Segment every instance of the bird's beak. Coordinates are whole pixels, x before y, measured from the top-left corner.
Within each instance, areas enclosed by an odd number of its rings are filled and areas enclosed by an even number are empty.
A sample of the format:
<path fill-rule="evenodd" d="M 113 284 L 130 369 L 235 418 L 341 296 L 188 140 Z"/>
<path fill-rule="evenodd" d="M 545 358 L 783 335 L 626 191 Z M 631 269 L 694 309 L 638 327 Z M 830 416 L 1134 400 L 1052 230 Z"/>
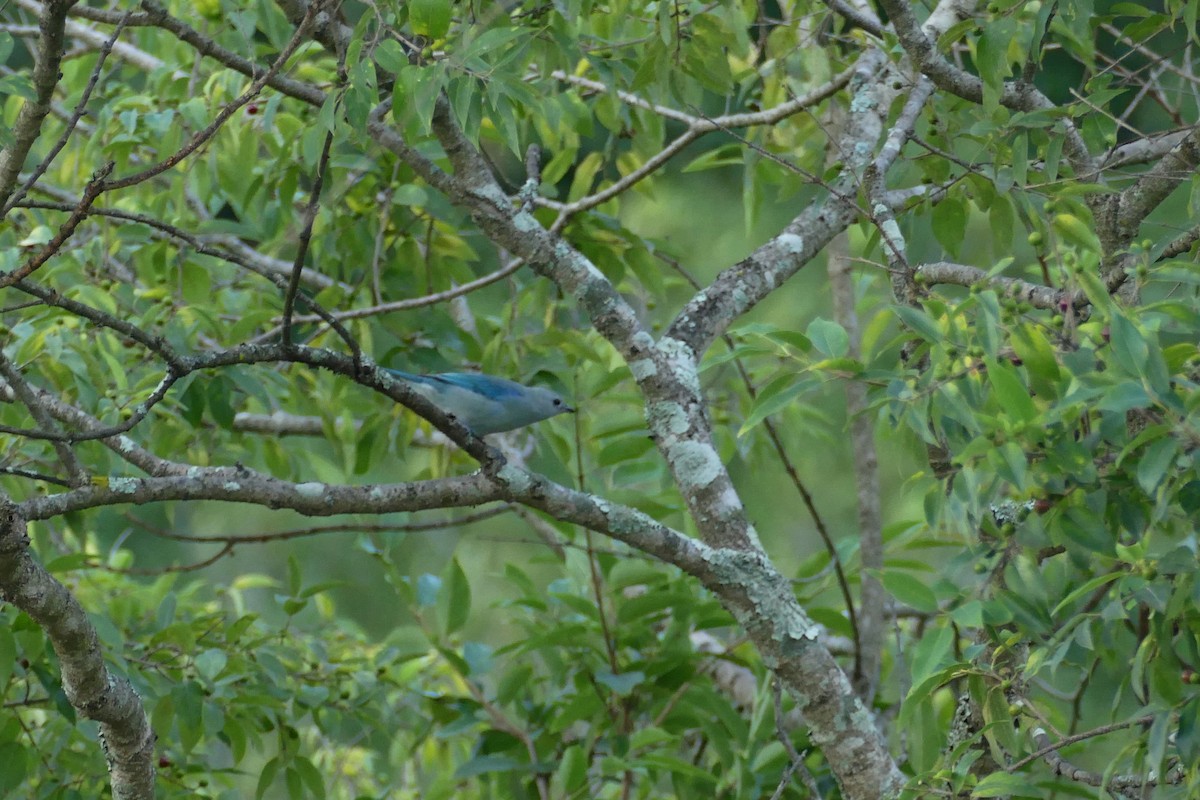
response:
<path fill-rule="evenodd" d="M 564 406 L 564 410 L 568 413 L 576 413 L 576 409 L 573 407 L 568 406 Z"/>

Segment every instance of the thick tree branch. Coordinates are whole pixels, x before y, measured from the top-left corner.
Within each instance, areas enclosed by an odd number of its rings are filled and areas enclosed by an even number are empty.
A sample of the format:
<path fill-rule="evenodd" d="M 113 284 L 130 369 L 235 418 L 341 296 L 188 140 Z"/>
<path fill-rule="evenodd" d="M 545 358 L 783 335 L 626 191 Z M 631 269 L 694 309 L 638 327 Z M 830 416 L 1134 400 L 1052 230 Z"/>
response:
<path fill-rule="evenodd" d="M 935 41 L 950 25 L 971 17 L 973 4 L 965 0 L 942 0 L 923 27 L 919 24 L 908 0 L 880 0 L 880 5 L 886 13 L 905 51 L 917 69 L 931 79 L 939 88 L 976 103 L 984 102 L 984 84 L 981 79 L 956 67 L 936 50 Z M 1004 107 L 1027 112 L 1055 109 L 1055 105 L 1031 84 L 1023 82 L 1009 82 L 1004 84 L 998 100 Z M 1065 151 L 1078 175 L 1092 171 L 1092 159 L 1082 138 L 1072 122 L 1065 117 L 1062 121 L 1065 131 Z"/>
<path fill-rule="evenodd" d="M 711 344 L 732 322 L 755 306 L 804 266 L 839 233 L 858 217 L 859 211 L 853 202 L 861 175 L 882 132 L 882 118 L 890 104 L 891 88 L 878 79 L 878 72 L 884 68 L 885 56 L 881 51 L 872 49 L 860 58 L 855 68 L 854 93 L 844 149 L 847 154 L 844 174 L 836 181 L 827 199 L 811 204 L 787 225 L 784 230 L 743 260 L 721 272 L 712 284 L 689 301 L 668 328 L 666 337 L 680 343 L 699 357 Z"/>
<path fill-rule="evenodd" d="M 67 589 L 52 576 L 31 556 L 25 518 L 8 497 L 0 495 L 0 595 L 30 616 L 45 632 L 59 660 L 64 691 L 70 703 L 85 717 L 100 722 L 101 743 L 107 759 L 113 796 L 119 800 L 149 800 L 154 797 L 155 772 L 153 754 L 155 738 L 140 699 L 127 679 L 110 672 L 105 665 L 97 633 L 84 610 Z"/>
<path fill-rule="evenodd" d="M 1133 185 L 1118 194 L 1098 198 L 1093 205 L 1096 217 L 1096 231 L 1107 254 L 1114 255 L 1127 247 L 1137 234 L 1142 221 L 1183 182 L 1192 178 L 1200 161 L 1200 127 L 1195 127 L 1152 168 L 1136 180 Z"/>
<path fill-rule="evenodd" d="M 866 385 L 863 381 L 851 380 L 845 383 L 847 425 L 850 431 L 857 504 L 861 567 L 860 593 L 861 601 L 857 610 L 856 653 L 854 684 L 860 698 L 866 706 L 871 707 L 882 672 L 885 628 L 886 595 L 876 573 L 882 572 L 884 561 L 880 499 L 881 494 L 873 419 L 869 411 Z M 849 344 L 848 356 L 861 360 L 861 332 L 857 313 L 853 277 L 853 266 L 844 237 L 839 237 L 830 246 L 828 269 L 836 319 L 846 331 Z"/>
<path fill-rule="evenodd" d="M 451 198 L 470 210 L 474 219 L 494 242 L 526 260 L 536 271 L 551 278 L 575 298 L 599 332 L 625 356 L 646 398 L 648 424 L 707 544 L 698 560 L 675 553 L 672 560 L 713 590 L 751 636 L 769 668 L 777 672 L 793 692 L 816 741 L 825 752 L 847 798 L 865 800 L 897 791 L 903 780 L 865 708 L 857 700 L 845 674 L 818 640 L 819 631 L 796 601 L 790 586 L 767 559 L 712 442 L 697 374 L 699 351 L 668 335 L 656 343 L 615 288 L 583 255 L 544 229 L 529 212 L 510 202 L 493 178 L 487 164 L 451 118 L 448 103 L 440 98 L 433 114 L 433 128 L 455 171 L 452 178 L 434 167 L 376 120 L 371 133 L 424 176 L 427 171 Z M 567 508 L 542 505 L 565 491 L 538 477 L 503 466 L 496 475 L 513 492 L 504 498 L 538 507 L 560 519 L 576 522 L 623 540 L 631 520 L 614 520 L 600 508 L 587 504 L 588 514 L 561 515 Z M 862 139 L 873 146 L 881 129 L 878 107 L 864 128 L 875 133 Z M 846 223 L 855 215 L 852 203 L 842 203 Z M 882 66 L 882 54 L 863 58 L 865 63 Z M 718 288 L 730 294 L 741 288 L 726 284 Z M 647 518 L 644 523 L 658 529 L 659 524 Z M 726 325 L 734 315 L 727 315 L 719 322 Z"/>

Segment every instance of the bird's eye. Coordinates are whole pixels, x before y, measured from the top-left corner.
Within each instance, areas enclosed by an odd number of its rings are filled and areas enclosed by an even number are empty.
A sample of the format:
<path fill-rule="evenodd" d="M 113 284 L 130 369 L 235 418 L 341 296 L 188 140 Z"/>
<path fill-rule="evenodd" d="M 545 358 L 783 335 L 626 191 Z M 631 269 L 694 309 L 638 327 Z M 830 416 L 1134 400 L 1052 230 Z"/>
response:
<path fill-rule="evenodd" d="M 553 405 L 558 406 L 562 405 L 562 400 L 559 398 L 555 398 L 553 401 Z"/>

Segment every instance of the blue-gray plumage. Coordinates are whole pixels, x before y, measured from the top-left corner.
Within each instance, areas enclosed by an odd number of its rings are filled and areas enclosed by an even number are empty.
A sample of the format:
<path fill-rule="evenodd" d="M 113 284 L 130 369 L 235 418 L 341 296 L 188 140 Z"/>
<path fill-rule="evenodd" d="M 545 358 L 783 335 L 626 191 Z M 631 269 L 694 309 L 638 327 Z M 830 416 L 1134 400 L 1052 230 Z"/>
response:
<path fill-rule="evenodd" d="M 512 430 L 564 413 L 575 412 L 559 395 L 548 389 L 540 387 L 528 387 L 506 379 L 475 373 L 448 373 L 421 375 L 385 368 L 388 373 L 407 382 L 411 388 L 466 426 L 477 436 Z"/>

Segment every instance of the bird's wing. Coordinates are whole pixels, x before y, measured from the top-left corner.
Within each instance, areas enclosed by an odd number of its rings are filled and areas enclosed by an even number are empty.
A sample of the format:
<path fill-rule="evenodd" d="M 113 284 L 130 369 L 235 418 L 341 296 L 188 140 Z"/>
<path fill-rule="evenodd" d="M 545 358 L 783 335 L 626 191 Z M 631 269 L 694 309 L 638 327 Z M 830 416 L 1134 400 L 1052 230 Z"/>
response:
<path fill-rule="evenodd" d="M 491 399 L 498 399 L 523 395 L 524 389 L 521 385 L 508 380 L 475 373 L 442 373 L 428 376 L 418 376 L 440 383 L 472 392 Z"/>

